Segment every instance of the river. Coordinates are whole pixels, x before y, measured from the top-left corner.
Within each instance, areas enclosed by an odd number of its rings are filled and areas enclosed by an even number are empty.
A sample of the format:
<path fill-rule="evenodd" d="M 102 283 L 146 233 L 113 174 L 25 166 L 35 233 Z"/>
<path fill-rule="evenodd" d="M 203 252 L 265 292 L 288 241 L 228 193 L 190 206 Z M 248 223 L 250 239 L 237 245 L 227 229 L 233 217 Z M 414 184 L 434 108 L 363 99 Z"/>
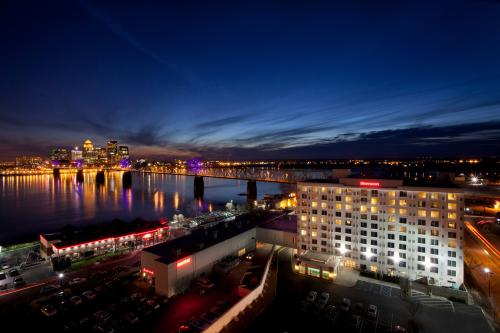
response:
<path fill-rule="evenodd" d="M 77 183 L 75 174 L 61 174 L 59 178 L 49 175 L 33 175 L 0 177 L 0 245 L 6 242 L 37 238 L 38 233 L 55 231 L 67 224 L 76 226 L 109 221 L 115 218 L 129 221 L 137 217 L 148 219 L 171 218 L 176 210 L 187 216 L 193 216 L 200 213 L 221 208 L 230 200 L 240 204 L 246 203 L 247 198 L 238 194 L 246 192 L 247 181 L 241 180 L 204 178 L 205 189 L 203 200 L 194 198 L 194 180 L 192 176 L 179 176 L 163 174 L 154 174 L 132 173 L 132 187 L 126 190 L 122 185 L 122 172 L 106 172 L 105 185 L 97 186 L 95 180 L 96 172 L 84 172 L 84 183 Z M 278 194 L 292 190 L 292 185 L 266 182 L 257 182 L 258 198 L 268 194 Z"/>

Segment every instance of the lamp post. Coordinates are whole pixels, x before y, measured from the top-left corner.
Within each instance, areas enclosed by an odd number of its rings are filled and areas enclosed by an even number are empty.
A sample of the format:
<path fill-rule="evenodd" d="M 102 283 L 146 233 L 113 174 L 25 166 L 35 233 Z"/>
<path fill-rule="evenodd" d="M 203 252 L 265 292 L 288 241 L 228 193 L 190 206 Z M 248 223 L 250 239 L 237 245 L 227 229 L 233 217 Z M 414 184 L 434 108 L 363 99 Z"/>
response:
<path fill-rule="evenodd" d="M 491 297 L 491 275 L 493 275 L 493 271 L 492 273 L 491 270 L 487 267 L 485 267 L 484 270 L 485 274 L 487 274 L 488 278 L 488 297 Z"/>

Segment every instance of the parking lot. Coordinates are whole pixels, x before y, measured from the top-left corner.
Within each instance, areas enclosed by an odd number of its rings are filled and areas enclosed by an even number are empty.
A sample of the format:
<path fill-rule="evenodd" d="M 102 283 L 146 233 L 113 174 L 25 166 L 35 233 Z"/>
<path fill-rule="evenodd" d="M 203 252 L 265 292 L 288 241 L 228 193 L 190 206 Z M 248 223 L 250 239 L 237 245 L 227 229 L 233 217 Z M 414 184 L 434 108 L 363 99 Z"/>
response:
<path fill-rule="evenodd" d="M 330 282 L 294 274 L 291 269 L 289 249 L 279 253 L 279 265 L 277 297 L 271 305 L 248 328 L 246 332 L 261 332 L 265 331 L 284 332 L 300 332 L 317 330 L 359 332 L 393 332 L 400 328 L 409 330 L 409 319 L 414 320 L 423 332 L 490 332 L 491 330 L 478 307 L 453 302 L 443 299 L 439 299 L 415 292 L 407 299 L 400 296 L 399 288 L 368 281 L 358 281 L 354 287 L 347 287 L 336 285 Z M 311 290 L 316 291 L 318 299 L 324 291 L 330 295 L 323 309 L 318 309 L 316 300 L 304 306 L 304 301 Z M 343 298 L 348 298 L 352 304 L 346 312 L 341 310 Z M 369 317 L 368 312 L 368 305 L 376 305 L 377 313 L 375 317 Z M 358 311 L 356 307 L 357 303 L 361 304 Z"/>

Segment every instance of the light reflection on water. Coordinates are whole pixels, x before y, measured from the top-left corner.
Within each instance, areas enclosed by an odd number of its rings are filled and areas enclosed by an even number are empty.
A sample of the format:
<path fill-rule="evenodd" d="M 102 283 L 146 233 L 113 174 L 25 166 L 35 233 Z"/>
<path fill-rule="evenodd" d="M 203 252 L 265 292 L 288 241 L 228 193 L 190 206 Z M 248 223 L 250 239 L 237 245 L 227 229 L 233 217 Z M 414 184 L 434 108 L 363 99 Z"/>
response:
<path fill-rule="evenodd" d="M 59 178 L 48 175 L 33 175 L 0 177 L 0 243 L 18 237 L 30 235 L 45 231 L 54 231 L 67 224 L 80 225 L 109 221 L 115 218 L 130 220 L 137 217 L 148 219 L 157 219 L 161 217 L 171 218 L 177 208 L 187 217 L 214 209 L 222 208 L 229 200 L 242 204 L 246 203 L 246 197 L 237 194 L 246 192 L 246 181 L 210 178 L 204 178 L 205 188 L 203 201 L 194 199 L 193 177 L 187 176 L 156 174 L 132 174 L 132 188 L 128 189 L 122 187 L 122 172 L 107 172 L 105 185 L 97 186 L 95 182 L 96 172 L 85 172 L 83 184 L 76 182 L 76 174 L 61 174 Z M 281 193 L 288 189 L 290 185 L 258 182 L 258 195 Z"/>

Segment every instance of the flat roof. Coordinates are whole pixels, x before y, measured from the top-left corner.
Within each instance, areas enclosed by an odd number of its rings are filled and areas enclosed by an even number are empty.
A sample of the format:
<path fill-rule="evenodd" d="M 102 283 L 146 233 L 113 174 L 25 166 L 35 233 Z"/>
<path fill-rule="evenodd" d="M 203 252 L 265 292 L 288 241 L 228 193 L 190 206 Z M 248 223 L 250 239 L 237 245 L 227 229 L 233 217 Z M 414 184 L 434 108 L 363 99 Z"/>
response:
<path fill-rule="evenodd" d="M 143 249 L 143 251 L 154 254 L 160 257 L 157 261 L 169 264 L 190 255 L 203 250 L 221 242 L 236 236 L 257 226 L 256 221 L 249 219 L 247 215 L 242 215 L 231 221 L 220 222 L 214 226 L 206 229 L 202 228 L 193 230 L 191 234 L 162 243 Z"/>
<path fill-rule="evenodd" d="M 380 186 L 381 189 L 388 188 L 412 187 L 435 188 L 460 189 L 461 187 L 451 182 L 435 181 L 415 181 L 407 179 L 381 178 L 366 178 L 352 177 L 348 177 L 345 179 L 359 180 L 361 181 L 365 179 L 370 181 L 377 180 L 382 182 L 385 181 L 393 182 L 398 180 L 402 181 L 402 185 L 395 187 L 385 186 Z M 335 184 L 353 187 L 365 188 L 378 189 L 375 187 L 365 187 L 357 185 L 347 185 L 342 183 L 342 179 L 309 179 L 307 180 L 297 182 L 300 183 L 305 183 L 328 184 Z"/>
<path fill-rule="evenodd" d="M 279 230 L 289 232 L 297 233 L 297 215 L 293 214 L 294 215 L 285 214 L 287 215 L 282 215 L 278 217 L 267 222 L 262 223 L 259 227 L 269 229 L 275 230 Z"/>
<path fill-rule="evenodd" d="M 138 234 L 150 231 L 163 227 L 168 228 L 168 226 L 159 221 L 148 221 L 138 218 L 130 222 L 126 222 L 121 220 L 115 220 L 105 223 L 86 226 L 80 229 L 75 228 L 71 226 L 65 227 L 58 232 L 46 234 L 43 233 L 39 235 L 49 241 L 61 241 L 54 245 L 58 248 L 62 248 L 109 238 L 114 238 L 132 234 Z"/>

